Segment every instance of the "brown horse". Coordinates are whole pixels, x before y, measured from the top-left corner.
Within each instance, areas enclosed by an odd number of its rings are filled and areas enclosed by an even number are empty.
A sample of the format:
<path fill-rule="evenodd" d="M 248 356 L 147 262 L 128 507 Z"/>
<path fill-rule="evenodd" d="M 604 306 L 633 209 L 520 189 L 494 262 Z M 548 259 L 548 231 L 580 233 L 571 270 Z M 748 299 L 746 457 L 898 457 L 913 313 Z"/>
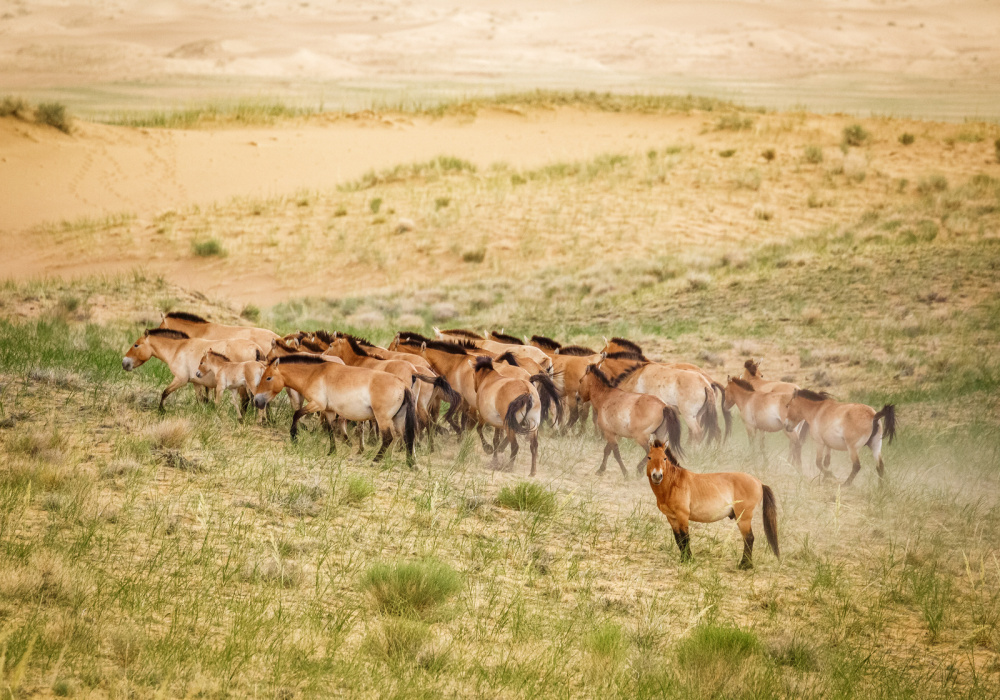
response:
<path fill-rule="evenodd" d="M 533 360 L 545 371 L 552 372 L 552 361 L 544 352 L 533 346 L 525 345 L 516 337 L 498 334 L 506 340 L 501 341 L 479 335 L 469 331 L 460 329 L 442 330 L 434 328 L 437 339 L 445 341 L 453 341 L 460 340 L 472 344 L 476 347 L 496 355 L 510 351 L 519 359 L 525 358 Z"/>
<path fill-rule="evenodd" d="M 676 408 L 689 431 L 691 441 L 697 444 L 705 439 L 721 441 L 722 433 L 718 424 L 718 417 L 712 385 L 699 373 L 688 370 L 677 369 L 649 361 L 644 356 L 626 352 L 608 354 L 598 365 L 612 380 L 627 371 L 630 375 L 618 386 L 622 389 L 655 396 L 666 404 Z"/>
<path fill-rule="evenodd" d="M 233 391 L 232 398 L 239 418 L 243 419 L 243 410 L 242 403 L 238 398 L 252 393 L 256 387 L 264 371 L 265 363 L 261 361 L 232 362 L 228 357 L 210 349 L 202 358 L 195 376 L 200 379 L 210 374 L 215 376 L 215 404 L 218 406 L 225 391 Z M 265 417 L 263 412 L 258 413 L 258 423 Z"/>
<path fill-rule="evenodd" d="M 637 473 L 641 475 L 650 443 L 653 438 L 661 442 L 668 440 L 670 445 L 680 453 L 680 424 L 676 410 L 653 396 L 624 391 L 616 387 L 627 374 L 622 374 L 613 382 L 595 365 L 590 365 L 581 384 L 581 398 L 591 403 L 595 411 L 595 421 L 606 442 L 603 458 L 598 474 L 605 473 L 609 454 L 613 453 L 626 480 L 629 476 L 621 457 L 618 445 L 618 437 L 629 437 L 642 447 L 644 455 L 637 465 Z"/>
<path fill-rule="evenodd" d="M 773 491 L 753 476 L 743 473 L 693 473 L 680 466 L 676 458 L 658 439 L 649 450 L 646 472 L 650 486 L 656 498 L 658 509 L 667 517 L 683 560 L 691 559 L 689 521 L 708 523 L 717 521 L 727 517 L 736 521 L 744 540 L 744 548 L 739 568 L 748 569 L 753 567 L 752 556 L 754 537 L 752 529 L 752 517 L 757 507 L 762 504 L 763 526 L 767 540 L 776 557 L 780 557 L 778 539 L 776 504 Z"/>
<path fill-rule="evenodd" d="M 291 387 L 307 400 L 306 405 L 295 411 L 290 430 L 291 439 L 296 440 L 299 420 L 308 413 L 324 413 L 327 419 L 331 455 L 335 450 L 334 433 L 331 426 L 338 417 L 357 422 L 374 420 L 382 436 L 382 443 L 374 459 L 381 460 L 394 439 L 401 437 L 404 441 L 408 464 L 413 467 L 416 424 L 416 410 L 412 391 L 402 380 L 385 372 L 331 362 L 322 358 L 303 355 L 294 355 L 281 359 L 274 359 L 269 362 L 255 392 L 254 401 L 258 408 L 264 408 L 283 388 Z"/>
<path fill-rule="evenodd" d="M 596 363 L 602 358 L 592 349 L 580 346 L 564 346 L 550 338 L 535 335 L 531 339 L 531 344 L 549 355 L 553 363 L 553 376 L 567 410 L 568 420 L 563 427 L 566 431 L 581 420 L 581 426 L 586 425 L 589 409 L 587 402 L 580 397 L 581 383 L 589 365 Z"/>
<path fill-rule="evenodd" d="M 494 466 L 498 466 L 498 455 L 510 443 L 510 458 L 506 466 L 513 465 L 519 450 L 517 434 L 527 435 L 532 457 L 530 476 L 535 476 L 537 465 L 538 441 L 538 429 L 542 421 L 541 400 L 535 386 L 525 379 L 505 377 L 495 370 L 493 358 L 477 357 L 472 366 L 476 383 L 477 407 L 481 421 L 494 427 L 494 446 L 486 453 L 492 453 Z M 485 441 L 480 431 L 480 437 L 485 446 Z"/>
<path fill-rule="evenodd" d="M 744 364 L 744 371 L 741 378 L 753 386 L 754 390 L 760 392 L 769 392 L 776 391 L 790 393 L 802 388 L 795 384 L 788 382 L 766 380 L 760 370 L 759 363 L 749 358 Z"/>
<path fill-rule="evenodd" d="M 380 370 L 390 373 L 404 381 L 409 387 L 414 387 L 414 381 L 419 380 L 422 384 L 416 385 L 414 393 L 417 406 L 418 426 L 427 430 L 428 445 L 433 450 L 433 434 L 437 426 L 436 416 L 431 410 L 438 408 L 439 404 L 433 404 L 435 389 L 451 407 L 445 420 L 451 420 L 461 404 L 461 399 L 452 388 L 445 377 L 434 374 L 423 374 L 412 362 L 402 359 L 382 359 L 373 355 L 353 336 L 337 333 L 331 340 L 328 348 L 322 355 L 338 357 L 348 365 Z"/>
<path fill-rule="evenodd" d="M 758 391 L 747 381 L 737 378 L 729 377 L 725 391 L 725 402 L 727 409 L 737 405 L 742 417 L 751 447 L 755 444 L 758 432 L 761 452 L 764 451 L 765 433 L 784 432 L 790 443 L 790 457 L 793 464 L 801 468 L 801 442 L 796 431 L 787 429 L 786 424 L 788 420 L 787 406 L 792 392 L 782 390 L 768 391 Z"/>
<path fill-rule="evenodd" d="M 729 410 L 725 405 L 724 396 L 724 386 L 715 380 L 711 375 L 698 365 L 684 362 L 657 362 L 669 368 L 691 371 L 700 374 L 711 386 L 716 395 L 720 400 L 720 405 L 724 423 L 725 433 L 725 438 L 728 439 L 731 433 L 731 416 Z M 629 353 L 644 357 L 643 349 L 636 342 L 620 337 L 615 337 L 610 340 L 605 339 L 605 346 L 602 351 L 606 354 L 621 353 Z"/>
<path fill-rule="evenodd" d="M 178 330 L 187 333 L 189 337 L 217 340 L 243 338 L 253 340 L 265 353 L 270 346 L 272 340 L 279 337 L 277 333 L 264 328 L 225 325 L 208 321 L 200 316 L 184 312 L 169 312 L 163 318 L 159 328 Z"/>
<path fill-rule="evenodd" d="M 832 450 L 847 451 L 852 463 L 852 470 L 844 485 L 851 485 L 860 469 L 859 450 L 866 445 L 870 448 L 875 459 L 877 472 L 881 479 L 884 475 L 884 464 L 881 454 L 883 436 L 890 442 L 894 439 L 896 426 L 895 405 L 887 404 L 879 411 L 864 404 L 842 403 L 833 399 L 829 394 L 801 389 L 793 392 L 787 406 L 787 426 L 794 426 L 805 420 L 802 439 L 808 434 L 812 436 L 817 445 L 816 465 L 824 476 L 832 477 L 829 467 Z M 884 425 L 879 425 L 882 418 Z"/>
<path fill-rule="evenodd" d="M 165 398 L 189 382 L 206 387 L 215 387 L 215 375 L 196 376 L 202 356 L 210 350 L 214 350 L 238 362 L 264 359 L 261 350 L 254 341 L 243 338 L 224 340 L 191 339 L 185 332 L 167 329 L 148 329 L 133 344 L 122 359 L 123 370 L 130 371 L 136 369 L 153 357 L 165 363 L 173 375 L 173 380 L 162 392 L 158 408 L 163 411 Z"/>

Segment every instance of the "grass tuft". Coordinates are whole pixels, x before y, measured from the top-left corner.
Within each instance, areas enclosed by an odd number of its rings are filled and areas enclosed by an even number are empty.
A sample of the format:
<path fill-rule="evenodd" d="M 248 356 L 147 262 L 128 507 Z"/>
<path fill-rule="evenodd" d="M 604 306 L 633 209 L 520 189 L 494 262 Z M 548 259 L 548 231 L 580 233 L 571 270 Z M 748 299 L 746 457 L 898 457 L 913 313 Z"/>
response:
<path fill-rule="evenodd" d="M 199 257 L 225 257 L 225 250 L 220 240 L 214 238 L 203 240 L 196 240 L 192 241 L 192 252 Z"/>
<path fill-rule="evenodd" d="M 448 564 L 432 559 L 426 559 L 417 561 L 391 563 L 379 562 L 371 565 L 363 575 L 360 584 L 361 590 L 370 597 L 378 611 L 393 616 L 426 618 L 430 616 L 453 595 L 459 591 L 462 585 L 462 576 Z"/>
<path fill-rule="evenodd" d="M 522 481 L 513 486 L 505 485 L 498 494 L 497 503 L 502 507 L 515 510 L 533 512 L 544 515 L 552 514 L 555 510 L 556 503 L 554 494 L 540 485 L 533 482 Z"/>
<path fill-rule="evenodd" d="M 915 136 L 909 132 L 905 132 L 900 135 L 898 139 L 899 143 L 905 146 L 912 145 L 915 141 Z"/>
<path fill-rule="evenodd" d="M 71 133 L 72 127 L 65 105 L 52 102 L 54 103 L 39 103 L 36 109 L 35 116 L 36 123 L 51 126 L 67 134 Z"/>
<path fill-rule="evenodd" d="M 843 143 L 848 146 L 858 147 L 863 145 L 869 139 L 870 135 L 868 131 L 863 128 L 860 124 L 853 124 L 843 128 Z"/>
<path fill-rule="evenodd" d="M 759 652 L 762 644 L 754 633 L 734 627 L 711 625 L 702 625 L 694 629 L 691 634 L 677 645 L 676 652 L 678 662 L 682 667 L 689 668 L 707 667 L 719 663 L 734 664 Z"/>

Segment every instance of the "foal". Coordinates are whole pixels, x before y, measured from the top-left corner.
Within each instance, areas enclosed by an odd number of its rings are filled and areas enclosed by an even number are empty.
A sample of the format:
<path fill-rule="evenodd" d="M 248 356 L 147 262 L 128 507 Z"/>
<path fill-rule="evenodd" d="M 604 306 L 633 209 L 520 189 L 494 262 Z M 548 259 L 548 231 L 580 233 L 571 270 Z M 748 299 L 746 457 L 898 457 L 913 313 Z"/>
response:
<path fill-rule="evenodd" d="M 763 526 L 767 540 L 776 557 L 780 557 L 778 541 L 775 497 L 771 489 L 752 476 L 744 473 L 716 473 L 698 474 L 682 468 L 670 450 L 657 439 L 649 450 L 646 473 L 659 510 L 667 517 L 683 560 L 691 559 L 689 521 L 708 523 L 717 521 L 727 517 L 736 520 L 744 541 L 744 549 L 739 568 L 748 569 L 753 567 L 752 556 L 754 537 L 752 529 L 752 517 L 756 508 L 763 503 Z"/>
<path fill-rule="evenodd" d="M 202 358 L 195 376 L 200 379 L 209 374 L 215 374 L 215 403 L 217 407 L 225 391 L 232 391 L 233 402 L 236 407 L 238 418 L 243 419 L 242 397 L 252 393 L 264 372 L 265 362 L 257 361 L 232 362 L 227 356 L 210 349 Z M 262 421 L 264 412 L 258 412 L 258 422 Z"/>
<path fill-rule="evenodd" d="M 769 391 L 756 389 L 747 381 L 729 376 L 725 391 L 724 399 L 726 407 L 730 408 L 734 405 L 738 407 L 748 434 L 748 438 L 752 450 L 758 432 L 760 437 L 760 450 L 764 451 L 765 433 L 784 432 L 789 441 L 791 460 L 796 466 L 801 468 L 801 442 L 795 430 L 786 428 L 788 418 L 787 405 L 792 392 L 780 390 Z"/>

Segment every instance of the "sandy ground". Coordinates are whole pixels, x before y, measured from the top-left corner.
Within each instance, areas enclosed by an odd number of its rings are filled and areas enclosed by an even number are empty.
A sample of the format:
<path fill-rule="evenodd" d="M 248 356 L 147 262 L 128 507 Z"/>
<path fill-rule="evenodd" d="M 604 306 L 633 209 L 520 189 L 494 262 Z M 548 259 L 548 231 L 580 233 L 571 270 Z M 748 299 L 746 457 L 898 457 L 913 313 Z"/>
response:
<path fill-rule="evenodd" d="M 0 0 L 0 90 L 59 95 L 76 107 L 96 112 L 110 108 L 172 105 L 210 96 L 265 93 L 330 104 L 393 96 L 427 97 L 442 93 L 544 86 L 693 91 L 777 106 L 800 104 L 823 110 L 852 109 L 958 118 L 964 115 L 994 116 L 1000 113 L 1000 4 L 989 0 L 720 1 L 600 0 L 468 0 L 350 0 L 92 0 L 85 2 Z"/>

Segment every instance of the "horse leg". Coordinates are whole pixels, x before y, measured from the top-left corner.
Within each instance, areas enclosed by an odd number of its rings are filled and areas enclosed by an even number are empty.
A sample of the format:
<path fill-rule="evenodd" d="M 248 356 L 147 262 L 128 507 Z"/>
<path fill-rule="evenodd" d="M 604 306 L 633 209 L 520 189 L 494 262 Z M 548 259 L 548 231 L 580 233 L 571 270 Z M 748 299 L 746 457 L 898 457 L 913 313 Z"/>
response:
<path fill-rule="evenodd" d="M 584 434 L 590 413 L 590 404 L 584 403 L 578 403 L 578 417 L 579 427 L 578 434 Z"/>
<path fill-rule="evenodd" d="M 619 447 L 617 441 L 612 444 L 612 451 L 615 458 L 618 463 L 623 474 L 623 476 L 627 481 L 628 473 L 626 468 L 621 457 Z"/>
<path fill-rule="evenodd" d="M 881 434 L 878 434 L 874 440 L 869 444 L 876 462 L 876 471 L 881 480 L 884 476 L 884 463 L 881 454 L 881 449 L 882 443 L 881 438 Z"/>
<path fill-rule="evenodd" d="M 568 412 L 568 419 L 563 428 L 563 433 L 568 433 L 572 427 L 579 419 L 580 408 L 578 402 L 574 401 L 572 404 L 568 404 L 567 408 Z"/>
<path fill-rule="evenodd" d="M 604 448 L 604 452 L 602 462 L 596 474 L 603 474 L 606 470 L 606 464 L 609 457 L 612 451 L 613 447 L 613 443 L 607 442 Z"/>
<path fill-rule="evenodd" d="M 516 459 L 516 457 L 519 451 L 519 445 L 513 432 L 509 432 L 508 437 L 510 444 L 510 457 L 507 466 L 512 467 Z"/>
<path fill-rule="evenodd" d="M 538 438 L 537 431 L 533 431 L 530 436 L 530 440 L 529 444 L 531 453 L 532 460 L 531 471 L 529 476 L 533 477 L 536 475 L 536 471 L 538 451 Z"/>
<path fill-rule="evenodd" d="M 495 454 L 499 433 L 498 431 L 494 433 L 494 443 L 492 447 L 488 444 L 484 435 L 484 431 L 485 423 L 482 421 L 477 421 L 476 430 L 481 442 L 484 452 L 489 455 Z"/>
<path fill-rule="evenodd" d="M 844 485 L 846 486 L 850 486 L 859 472 L 861 467 L 859 454 L 856 447 L 852 446 L 849 446 L 848 451 L 852 464 L 852 470 Z"/>
<path fill-rule="evenodd" d="M 754 540 L 754 535 L 752 529 L 752 518 L 744 512 L 738 521 L 738 526 L 743 537 L 744 543 L 743 555 L 739 564 L 740 569 L 753 569 L 752 555 Z"/>
<path fill-rule="evenodd" d="M 829 464 L 829 455 L 828 448 L 821 443 L 817 442 L 816 453 L 816 465 L 822 476 L 825 477 L 832 478 L 832 475 L 828 468 Z"/>
<path fill-rule="evenodd" d="M 323 414 L 324 418 L 324 427 L 329 436 L 330 442 L 330 448 L 328 453 L 328 457 L 334 455 L 336 450 L 335 435 L 334 423 L 337 417 L 338 416 L 334 413 L 327 412 Z"/>
<path fill-rule="evenodd" d="M 381 431 L 382 438 L 382 442 L 375 456 L 373 461 L 379 461 L 383 459 L 388 448 L 393 441 L 392 431 L 387 429 Z"/>
<path fill-rule="evenodd" d="M 188 380 L 182 377 L 175 377 L 171 383 L 163 390 L 159 404 L 159 411 L 164 412 L 164 402 L 168 396 L 186 384 Z"/>

